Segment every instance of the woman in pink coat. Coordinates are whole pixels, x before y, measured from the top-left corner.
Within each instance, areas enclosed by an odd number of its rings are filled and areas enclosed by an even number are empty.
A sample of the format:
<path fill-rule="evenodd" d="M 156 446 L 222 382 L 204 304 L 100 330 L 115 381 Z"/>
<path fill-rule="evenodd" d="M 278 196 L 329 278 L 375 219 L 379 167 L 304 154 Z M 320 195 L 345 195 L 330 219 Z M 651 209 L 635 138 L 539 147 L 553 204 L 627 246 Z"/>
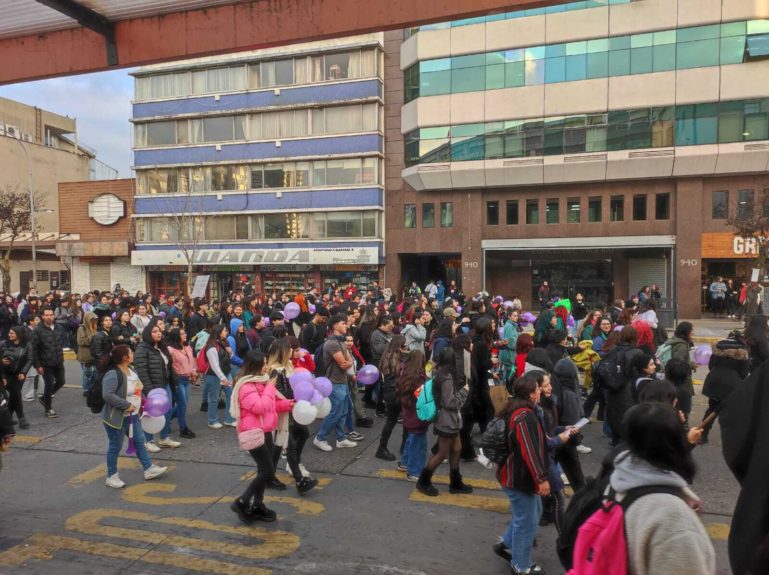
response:
<path fill-rule="evenodd" d="M 237 381 L 233 390 L 230 411 L 231 416 L 237 420 L 237 432 L 241 432 L 254 429 L 262 429 L 264 433 L 264 445 L 249 451 L 258 467 L 258 474 L 243 494 L 231 504 L 231 508 L 245 524 L 250 524 L 256 521 L 273 522 L 276 518 L 276 513 L 265 506 L 263 502 L 265 487 L 275 476 L 275 449 L 273 433 L 278 424 L 278 414 L 292 410 L 294 402 L 286 399 L 276 390 L 275 380 L 270 380 L 266 373 L 266 359 L 264 354 L 256 349 L 247 353 Z"/>

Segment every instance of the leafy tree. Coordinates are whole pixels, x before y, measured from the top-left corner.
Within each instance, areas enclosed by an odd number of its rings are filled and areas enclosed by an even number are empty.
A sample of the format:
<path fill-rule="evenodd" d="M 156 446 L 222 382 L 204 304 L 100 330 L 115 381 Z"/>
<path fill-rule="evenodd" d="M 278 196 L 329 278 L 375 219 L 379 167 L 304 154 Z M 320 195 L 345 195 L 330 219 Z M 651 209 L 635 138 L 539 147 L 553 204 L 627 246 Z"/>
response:
<path fill-rule="evenodd" d="M 11 257 L 15 244 L 31 232 L 31 212 L 28 192 L 17 185 L 5 184 L 0 189 L 0 241 L 2 245 L 0 249 L 0 276 L 2 280 L 3 289 L 8 293 L 11 289 Z M 42 205 L 41 199 L 36 196 L 35 203 L 38 207 Z"/>
<path fill-rule="evenodd" d="M 760 270 L 761 279 L 765 273 L 767 260 L 769 259 L 769 187 L 757 193 L 757 200 L 751 200 L 746 204 L 737 206 L 736 210 L 727 221 L 727 225 L 733 228 L 733 232 L 735 236 L 755 241 L 754 245 L 756 256 L 754 267 Z"/>

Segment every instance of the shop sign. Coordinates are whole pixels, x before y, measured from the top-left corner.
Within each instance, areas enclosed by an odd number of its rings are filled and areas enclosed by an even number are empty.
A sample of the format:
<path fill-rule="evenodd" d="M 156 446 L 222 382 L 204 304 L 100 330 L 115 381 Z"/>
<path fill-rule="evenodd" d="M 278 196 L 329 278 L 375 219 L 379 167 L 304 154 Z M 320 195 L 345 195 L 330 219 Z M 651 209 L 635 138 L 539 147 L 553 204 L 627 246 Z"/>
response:
<path fill-rule="evenodd" d="M 755 258 L 758 254 L 759 242 L 759 238 L 753 237 L 747 238 L 736 236 L 730 233 L 706 233 L 702 234 L 701 247 L 701 257 L 714 259 L 721 258 Z"/>
<path fill-rule="evenodd" d="M 312 271 L 312 266 L 308 265 L 264 265 L 260 267 L 260 271 L 267 272 L 308 272 Z"/>
<path fill-rule="evenodd" d="M 221 266 L 246 265 L 315 265 L 319 264 L 334 265 L 377 265 L 379 258 L 379 250 L 375 247 L 328 247 L 315 248 L 257 249 L 201 249 L 194 252 L 193 265 Z M 132 265 L 187 265 L 181 250 L 170 250 L 136 250 L 132 252 Z"/>

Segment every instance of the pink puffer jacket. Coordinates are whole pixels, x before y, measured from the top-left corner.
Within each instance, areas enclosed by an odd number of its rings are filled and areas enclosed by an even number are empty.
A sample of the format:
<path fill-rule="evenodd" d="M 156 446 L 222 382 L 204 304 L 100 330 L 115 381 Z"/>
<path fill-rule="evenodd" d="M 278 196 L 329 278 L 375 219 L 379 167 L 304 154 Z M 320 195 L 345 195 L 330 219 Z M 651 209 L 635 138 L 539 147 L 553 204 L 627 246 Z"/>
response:
<path fill-rule="evenodd" d="M 278 413 L 291 411 L 291 401 L 284 399 L 276 399 L 276 388 L 274 384 L 267 384 L 248 382 L 243 384 L 239 392 L 240 417 L 238 421 L 238 432 L 260 428 L 265 432 L 270 432 L 276 429 L 278 425 Z"/>

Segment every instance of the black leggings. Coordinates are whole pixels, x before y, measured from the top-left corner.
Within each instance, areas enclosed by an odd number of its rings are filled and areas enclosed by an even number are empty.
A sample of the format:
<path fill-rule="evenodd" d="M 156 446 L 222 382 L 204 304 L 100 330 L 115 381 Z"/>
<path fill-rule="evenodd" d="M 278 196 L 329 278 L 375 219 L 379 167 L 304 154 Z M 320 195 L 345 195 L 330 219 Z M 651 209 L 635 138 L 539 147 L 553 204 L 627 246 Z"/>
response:
<path fill-rule="evenodd" d="M 585 486 L 585 480 L 583 471 L 579 459 L 578 453 L 576 449 L 576 445 L 570 441 L 565 444 L 557 448 L 555 452 L 555 461 L 561 464 L 564 472 L 569 480 L 570 484 L 575 492 Z"/>
<path fill-rule="evenodd" d="M 553 522 L 559 535 L 560 535 L 562 527 L 564 510 L 566 506 L 564 496 L 562 490 L 554 491 L 548 496 L 542 498 L 543 508 L 543 515 L 545 519 Z"/>
<path fill-rule="evenodd" d="M 309 430 L 307 426 L 299 424 L 291 416 L 290 420 L 288 444 L 287 445 L 287 459 L 293 478 L 297 483 L 303 478 L 299 465 L 301 461 L 301 455 L 306 442 L 309 436 Z"/>
<path fill-rule="evenodd" d="M 604 416 L 604 395 L 597 383 L 594 379 L 593 384 L 589 395 L 583 404 L 583 408 L 585 417 L 590 418 L 596 403 L 599 405 L 598 414 L 598 419 L 602 420 Z"/>
<path fill-rule="evenodd" d="M 273 440 L 272 433 L 268 431 L 265 435 L 265 442 L 261 447 L 248 451 L 258 466 L 257 474 L 241 497 L 244 502 L 249 503 L 259 504 L 262 503 L 265 489 L 267 483 L 275 478 L 275 451 L 279 459 L 280 453 L 280 449 L 276 449 Z"/>
<path fill-rule="evenodd" d="M 385 408 L 386 420 L 380 439 L 379 450 L 387 450 L 389 440 L 393 430 L 397 423 L 397 419 L 401 412 L 401 405 L 399 400 L 395 397 L 385 402 Z"/>
<path fill-rule="evenodd" d="M 720 400 L 710 398 L 708 401 L 708 407 L 703 416 L 703 420 L 719 408 Z M 703 431 L 702 438 L 707 439 L 710 432 L 714 424 L 715 420 L 704 426 Z"/>
<path fill-rule="evenodd" d="M 24 417 L 21 389 L 25 382 L 25 378 L 20 381 L 19 382 L 17 373 L 7 373 L 7 384 L 6 388 L 9 394 L 9 409 L 12 414 L 16 414 L 19 419 Z"/>

